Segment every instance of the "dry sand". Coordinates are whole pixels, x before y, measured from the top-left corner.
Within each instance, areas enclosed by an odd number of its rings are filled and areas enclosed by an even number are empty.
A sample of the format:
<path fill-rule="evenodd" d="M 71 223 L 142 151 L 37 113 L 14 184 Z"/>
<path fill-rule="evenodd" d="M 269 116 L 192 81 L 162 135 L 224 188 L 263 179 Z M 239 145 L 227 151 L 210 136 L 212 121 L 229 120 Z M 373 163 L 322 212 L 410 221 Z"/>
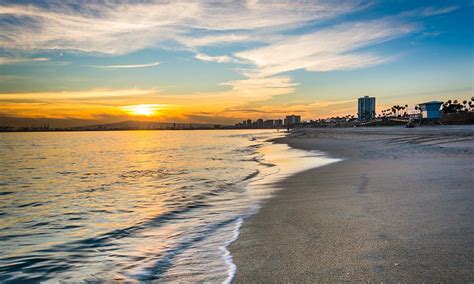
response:
<path fill-rule="evenodd" d="M 344 161 L 299 173 L 275 185 L 283 190 L 277 191 L 274 197 L 267 201 L 258 213 L 245 221 L 239 239 L 229 247 L 237 266 L 236 283 L 261 282 L 394 282 L 474 282 L 474 126 L 449 127 L 406 128 L 313 129 L 294 131 L 290 136 L 277 141 L 301 149 L 318 149 Z"/>

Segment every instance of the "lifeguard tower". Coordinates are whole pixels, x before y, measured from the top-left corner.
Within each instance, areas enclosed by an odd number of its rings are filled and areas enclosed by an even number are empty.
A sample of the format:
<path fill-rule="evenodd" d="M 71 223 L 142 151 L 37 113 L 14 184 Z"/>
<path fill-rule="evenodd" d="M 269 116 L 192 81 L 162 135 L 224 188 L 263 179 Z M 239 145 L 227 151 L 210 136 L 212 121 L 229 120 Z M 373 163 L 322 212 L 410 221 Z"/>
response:
<path fill-rule="evenodd" d="M 419 124 L 420 126 L 423 121 L 424 120 L 428 120 L 429 124 L 433 124 L 436 122 L 440 124 L 442 124 L 440 120 L 441 116 L 442 117 L 440 109 L 443 102 L 439 101 L 429 101 L 431 102 L 427 102 L 419 104 L 419 106 L 421 113 L 421 119 Z"/>

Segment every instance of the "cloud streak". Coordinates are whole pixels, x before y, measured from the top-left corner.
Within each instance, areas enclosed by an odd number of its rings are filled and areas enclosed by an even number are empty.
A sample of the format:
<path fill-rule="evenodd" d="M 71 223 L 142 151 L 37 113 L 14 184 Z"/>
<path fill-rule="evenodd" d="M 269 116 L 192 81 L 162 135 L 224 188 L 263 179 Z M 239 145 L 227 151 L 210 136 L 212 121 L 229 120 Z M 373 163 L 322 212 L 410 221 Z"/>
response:
<path fill-rule="evenodd" d="M 158 66 L 162 62 L 151 62 L 153 63 L 139 64 L 120 65 L 93 65 L 89 67 L 91 67 L 103 69 L 121 69 L 138 68 L 142 68 Z"/>
<path fill-rule="evenodd" d="M 8 65 L 26 63 L 39 62 L 43 62 L 51 60 L 48 58 L 41 57 L 33 58 L 24 58 L 16 57 L 12 58 L 4 57 L 0 57 L 0 65 Z"/>
<path fill-rule="evenodd" d="M 460 7 L 456 6 L 449 6 L 445 7 L 431 7 L 425 8 L 421 10 L 420 15 L 426 17 L 434 16 L 448 13 L 452 12 L 458 9 Z"/>
<path fill-rule="evenodd" d="M 236 62 L 236 60 L 226 55 L 218 56 L 211 56 L 201 53 L 197 53 L 199 54 L 196 54 L 195 58 L 200 60 L 210 62 L 225 63 L 232 62 Z"/>

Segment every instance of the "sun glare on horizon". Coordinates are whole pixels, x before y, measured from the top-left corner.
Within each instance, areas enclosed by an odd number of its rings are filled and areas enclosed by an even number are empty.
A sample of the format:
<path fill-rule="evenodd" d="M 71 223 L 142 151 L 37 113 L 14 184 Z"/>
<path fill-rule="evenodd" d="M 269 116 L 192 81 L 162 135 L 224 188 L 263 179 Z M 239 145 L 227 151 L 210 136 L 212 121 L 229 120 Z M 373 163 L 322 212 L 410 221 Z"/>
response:
<path fill-rule="evenodd" d="M 159 110 L 163 108 L 164 105 L 156 104 L 143 104 L 139 105 L 135 105 L 127 106 L 120 108 L 122 109 L 128 113 L 128 114 L 136 116 L 152 116 L 157 115 Z"/>

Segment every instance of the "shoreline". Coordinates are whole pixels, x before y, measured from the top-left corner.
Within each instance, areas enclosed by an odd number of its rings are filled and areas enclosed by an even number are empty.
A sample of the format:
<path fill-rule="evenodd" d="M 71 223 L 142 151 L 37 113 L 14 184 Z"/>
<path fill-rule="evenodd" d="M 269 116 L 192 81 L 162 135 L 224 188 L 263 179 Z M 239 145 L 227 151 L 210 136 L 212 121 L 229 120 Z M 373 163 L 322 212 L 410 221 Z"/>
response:
<path fill-rule="evenodd" d="M 276 141 L 297 149 L 323 151 L 333 158 L 343 158 L 343 161 L 297 173 L 275 184 L 277 189 L 270 199 L 264 202 L 258 212 L 244 221 L 238 239 L 228 247 L 237 268 L 234 283 L 250 282 L 315 281 L 327 282 L 348 281 L 470 281 L 474 279 L 473 267 L 474 243 L 469 237 L 474 231 L 473 190 L 469 188 L 473 181 L 474 130 L 472 126 L 410 128 L 302 129 Z"/>

